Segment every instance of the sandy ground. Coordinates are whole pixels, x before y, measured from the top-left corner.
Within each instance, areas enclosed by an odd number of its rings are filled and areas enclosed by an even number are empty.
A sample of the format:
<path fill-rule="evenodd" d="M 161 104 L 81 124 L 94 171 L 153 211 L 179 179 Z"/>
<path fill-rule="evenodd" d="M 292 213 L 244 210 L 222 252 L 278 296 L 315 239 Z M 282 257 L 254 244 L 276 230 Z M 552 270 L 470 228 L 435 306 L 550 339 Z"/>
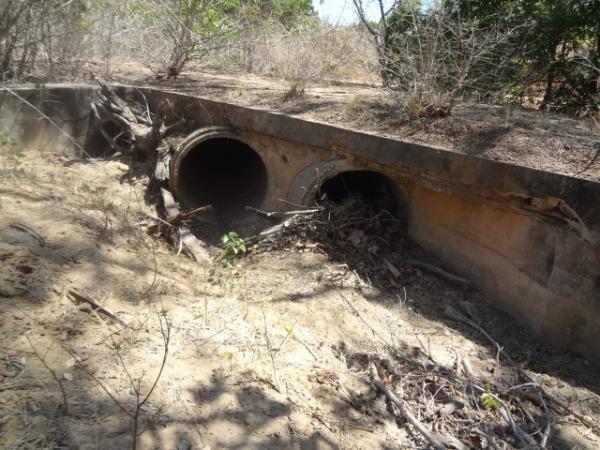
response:
<path fill-rule="evenodd" d="M 462 103 L 454 106 L 450 115 L 443 118 L 421 118 L 408 120 L 406 106 L 407 99 L 375 86 L 348 82 L 309 83 L 299 91 L 290 91 L 292 84 L 283 80 L 263 78 L 251 75 L 186 72 L 176 80 L 157 80 L 140 68 L 133 67 L 115 76 L 116 80 L 129 84 L 150 85 L 163 89 L 192 93 L 203 97 L 282 112 L 310 120 L 329 123 L 348 128 L 430 145 L 461 153 L 594 180 L 600 180 L 600 121 L 596 118 L 575 118 L 561 114 L 513 105 L 502 106 L 472 103 Z"/>
<path fill-rule="evenodd" d="M 497 359 L 497 349 L 472 329 L 446 318 L 442 312 L 448 303 L 465 309 L 497 339 L 527 373 L 558 398 L 586 417 L 600 419 L 598 367 L 571 355 L 541 347 L 507 316 L 495 310 L 477 290 L 456 287 L 434 276 L 416 270 L 403 282 L 385 286 L 370 285 L 339 257 L 332 258 L 310 245 L 250 254 L 236 264 L 235 270 L 224 269 L 217 263 L 201 267 L 145 232 L 141 223 L 155 212 L 147 192 L 146 166 L 117 159 L 82 161 L 49 149 L 24 153 L 18 171 L 0 181 L 0 449 L 68 448 L 101 449 L 131 447 L 132 437 L 131 413 L 136 408 L 136 389 L 143 399 L 156 379 L 164 354 L 164 311 L 172 324 L 166 365 L 148 402 L 141 408 L 138 449 L 290 448 L 418 448 L 427 444 L 411 427 L 394 420 L 370 383 L 365 359 L 374 358 L 394 364 L 400 353 L 408 361 L 434 360 L 437 366 L 450 368 L 467 355 L 476 371 L 498 383 L 516 379 L 514 369 Z M 552 427 L 551 448 L 599 448 L 599 436 L 570 416 L 560 416 Z M 90 296 L 128 325 L 122 326 L 67 296 L 71 288 Z M 29 226 L 44 239 L 40 240 L 13 224 Z M 490 411 L 490 420 L 498 421 L 497 413 Z M 2 168 L 12 164 L 2 159 Z"/>

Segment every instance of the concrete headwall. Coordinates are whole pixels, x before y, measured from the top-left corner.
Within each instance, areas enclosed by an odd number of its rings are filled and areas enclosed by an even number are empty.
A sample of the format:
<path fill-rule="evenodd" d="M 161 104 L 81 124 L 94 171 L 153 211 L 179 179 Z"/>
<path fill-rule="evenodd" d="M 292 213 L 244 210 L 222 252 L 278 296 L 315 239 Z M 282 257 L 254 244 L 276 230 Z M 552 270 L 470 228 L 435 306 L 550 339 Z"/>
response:
<path fill-rule="evenodd" d="M 261 205 L 264 209 L 279 210 L 289 208 L 287 202 L 309 204 L 321 184 L 338 173 L 351 170 L 367 170 L 379 172 L 395 182 L 399 199 L 403 203 L 411 237 L 446 263 L 450 269 L 470 279 L 501 307 L 547 342 L 576 351 L 593 359 L 600 359 L 600 183 L 526 168 L 297 119 L 280 114 L 151 89 L 142 89 L 151 107 L 156 110 L 170 103 L 186 120 L 187 133 L 205 127 L 224 127 L 231 136 L 237 136 L 260 155 L 267 170 L 267 193 Z M 80 142 L 84 141 L 90 100 L 94 94 L 94 88 L 48 87 L 42 97 L 36 92 L 22 89 L 18 91 L 59 123 Z M 38 145 L 51 139 L 67 143 L 59 133 L 18 101 L 5 99 L 0 110 L 0 125 L 12 124 L 13 133 L 26 143 Z M 138 98 L 139 91 L 120 86 L 120 95 Z"/>

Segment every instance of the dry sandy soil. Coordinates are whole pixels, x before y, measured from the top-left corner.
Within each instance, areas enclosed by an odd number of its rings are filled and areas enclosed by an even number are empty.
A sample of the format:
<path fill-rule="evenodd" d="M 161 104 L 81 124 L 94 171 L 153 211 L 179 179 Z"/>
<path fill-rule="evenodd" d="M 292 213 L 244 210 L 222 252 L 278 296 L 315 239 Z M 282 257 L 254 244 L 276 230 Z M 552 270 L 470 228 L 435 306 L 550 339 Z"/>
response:
<path fill-rule="evenodd" d="M 128 414 L 135 410 L 137 388 L 144 397 L 156 378 L 163 360 L 165 316 L 172 323 L 166 365 L 148 402 L 141 408 L 138 449 L 292 448 L 422 448 L 428 444 L 412 425 L 394 419 L 370 379 L 369 361 L 376 364 L 387 386 L 404 393 L 420 419 L 440 432 L 456 435 L 473 448 L 483 448 L 484 442 L 471 429 L 489 427 L 500 448 L 513 448 L 514 435 L 495 409 L 482 406 L 478 393 L 469 395 L 448 381 L 449 373 L 460 374 L 460 362 L 468 358 L 477 376 L 487 380 L 486 388 L 502 396 L 519 381 L 515 368 L 519 367 L 554 396 L 590 422 L 600 419 L 600 383 L 597 367 L 577 357 L 539 346 L 511 319 L 494 309 L 476 289 L 457 287 L 436 276 L 414 269 L 387 283 L 370 282 L 360 275 L 360 263 L 345 261 L 343 252 L 331 256 L 318 245 L 305 242 L 270 251 L 253 249 L 230 270 L 217 263 L 201 266 L 146 232 L 143 223 L 156 211 L 147 189 L 146 166 L 116 158 L 86 161 L 48 149 L 25 152 L 18 171 L 0 182 L 0 449 L 67 448 L 96 449 L 129 448 L 132 441 L 132 422 Z M 599 429 L 584 425 L 572 414 L 553 414 L 549 448 L 600 448 Z M 476 330 L 446 317 L 443 312 L 450 303 L 487 329 L 516 361 L 514 367 Z M 517 420 L 527 422 L 524 411 L 545 425 L 547 416 L 536 405 L 504 396 Z M 69 298 L 71 288 L 93 298 L 125 323 L 126 327 Z M 40 234 L 42 241 L 26 231 L 13 224 L 25 225 Z M 533 435 L 539 441 L 545 428 Z M 360 246 L 360 235 L 350 245 Z"/>
<path fill-rule="evenodd" d="M 295 91 L 290 91 L 291 84 L 283 80 L 262 78 L 250 75 L 228 75 L 193 72 L 185 73 L 176 80 L 159 80 L 143 74 L 142 69 L 123 71 L 117 79 L 124 83 L 141 85 L 148 84 L 164 89 L 190 93 L 208 98 L 277 111 L 311 120 L 329 123 L 357 130 L 430 145 L 457 152 L 584 178 L 600 180 L 600 121 L 596 118 L 574 118 L 561 114 L 513 105 L 507 106 L 467 103 L 456 105 L 449 116 L 442 118 L 421 118 L 408 120 L 403 98 L 394 96 L 379 87 L 349 83 L 308 83 L 298 95 L 293 95 Z"/>

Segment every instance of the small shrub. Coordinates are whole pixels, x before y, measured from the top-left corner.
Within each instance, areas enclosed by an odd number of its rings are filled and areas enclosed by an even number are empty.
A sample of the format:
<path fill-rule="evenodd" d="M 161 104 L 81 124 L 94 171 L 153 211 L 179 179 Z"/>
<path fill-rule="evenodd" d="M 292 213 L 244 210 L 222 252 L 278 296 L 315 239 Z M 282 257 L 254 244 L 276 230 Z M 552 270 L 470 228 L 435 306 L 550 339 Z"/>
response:
<path fill-rule="evenodd" d="M 245 241 L 240 237 L 238 233 L 232 231 L 221 236 L 220 240 L 221 246 L 225 252 L 224 256 L 222 260 L 224 267 L 228 268 L 232 268 L 234 265 L 235 259 L 241 256 L 246 253 L 247 249 Z"/>
<path fill-rule="evenodd" d="M 23 174 L 23 171 L 21 167 L 23 155 L 22 151 L 18 148 L 16 140 L 7 133 L 5 132 L 0 132 L 0 156 L 2 156 L 2 164 L 0 167 L 0 181 L 6 181 L 4 180 L 14 179 Z"/>

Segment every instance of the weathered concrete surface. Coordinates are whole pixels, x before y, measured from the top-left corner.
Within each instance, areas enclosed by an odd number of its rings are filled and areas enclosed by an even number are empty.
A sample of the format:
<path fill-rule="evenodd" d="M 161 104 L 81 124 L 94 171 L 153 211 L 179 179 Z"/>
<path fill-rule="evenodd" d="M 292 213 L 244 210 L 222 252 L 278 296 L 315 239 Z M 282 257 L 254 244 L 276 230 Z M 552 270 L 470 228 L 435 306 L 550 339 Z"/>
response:
<path fill-rule="evenodd" d="M 185 118 L 188 132 L 207 127 L 224 127 L 228 136 L 238 138 L 259 153 L 267 170 L 267 191 L 259 206 L 268 209 L 286 209 L 289 202 L 306 204 L 313 201 L 315 192 L 323 182 L 341 172 L 352 170 L 372 170 L 383 174 L 396 183 L 399 201 L 403 202 L 411 237 L 438 256 L 453 270 L 473 280 L 487 295 L 543 339 L 560 347 L 567 347 L 595 360 L 600 358 L 600 183 L 540 171 L 338 128 L 264 111 L 149 89 L 143 89 L 151 108 L 155 110 L 171 105 Z M 42 99 L 34 92 L 19 90 L 83 143 L 92 88 L 48 87 Z M 13 123 L 13 131 L 28 145 L 58 140 L 64 142 L 53 128 L 27 113 L 22 105 L 6 98 L 0 113 L 0 124 Z M 120 94 L 140 100 L 139 90 L 121 86 Z"/>

